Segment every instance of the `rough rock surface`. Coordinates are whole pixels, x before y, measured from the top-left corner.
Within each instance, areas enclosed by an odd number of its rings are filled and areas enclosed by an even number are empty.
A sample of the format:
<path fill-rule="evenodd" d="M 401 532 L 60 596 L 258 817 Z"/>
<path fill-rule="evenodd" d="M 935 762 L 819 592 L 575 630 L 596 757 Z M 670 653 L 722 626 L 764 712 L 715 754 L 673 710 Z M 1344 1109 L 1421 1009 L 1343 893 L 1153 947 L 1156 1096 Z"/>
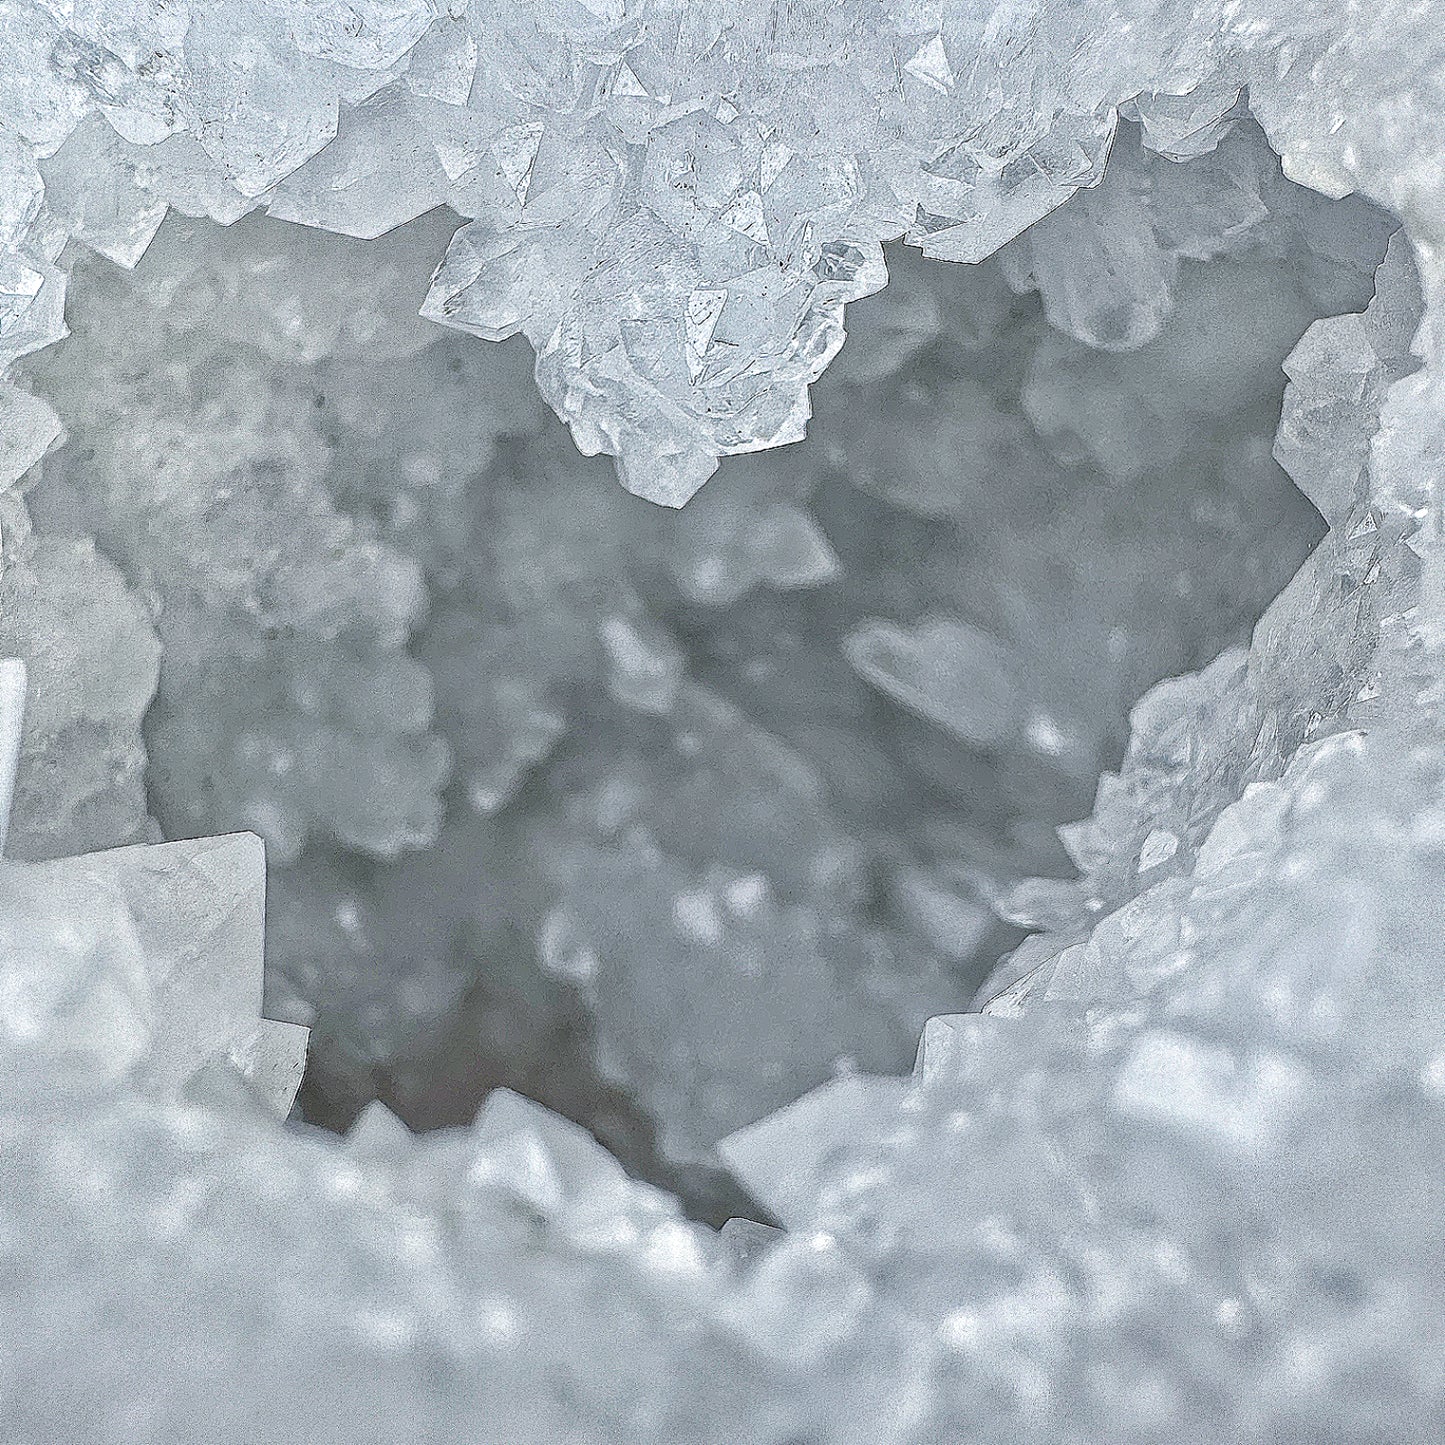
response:
<path fill-rule="evenodd" d="M 1436 1442 L 1445 1427 L 1441 1021 L 1445 38 L 1431 6 L 435 1 L 119 5 L 0 0 L 0 651 L 25 660 L 31 693 L 23 731 L 8 689 L 0 743 L 20 736 L 10 856 L 0 865 L 0 1439 L 1153 1443 L 1198 1438 Z M 344 1115 L 381 1094 L 416 1120 L 447 1121 L 434 1080 L 540 1081 L 637 1170 L 726 1167 L 780 1229 L 743 1222 L 713 1233 L 567 1121 L 506 1089 L 471 1124 L 417 1138 L 379 1101 L 345 1138 L 281 1126 L 299 1035 L 314 1022 L 319 1088 Z M 262 1028 L 257 991 L 261 857 L 256 843 L 189 836 L 249 828 L 274 861 Z M 521 363 L 582 452 L 615 458 L 629 497 L 548 421 Z"/>

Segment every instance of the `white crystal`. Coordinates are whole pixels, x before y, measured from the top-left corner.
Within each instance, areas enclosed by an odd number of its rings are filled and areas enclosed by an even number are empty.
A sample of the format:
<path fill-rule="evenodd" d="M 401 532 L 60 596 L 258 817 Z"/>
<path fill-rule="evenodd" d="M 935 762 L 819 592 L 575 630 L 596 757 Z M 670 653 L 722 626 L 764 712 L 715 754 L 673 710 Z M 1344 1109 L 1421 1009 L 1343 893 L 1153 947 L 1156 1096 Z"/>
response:
<path fill-rule="evenodd" d="M 956 1440 L 1421 1439 L 1438 1436 L 1441 797 L 1442 435 L 1440 19 L 1431 6 L 682 4 L 327 1 L 193 5 L 0 3 L 0 366 L 0 490 L 0 651 L 28 669 L 9 852 L 53 861 L 0 866 L 0 1098 L 5 1426 L 16 1439 Z M 414 1137 L 375 1104 L 347 1143 L 238 1109 L 237 1070 L 280 1112 L 301 1068 L 299 1027 L 262 1020 L 258 844 L 221 839 L 88 851 L 245 825 L 266 831 L 276 865 L 269 997 L 323 1025 L 316 1093 L 385 1091 L 409 1117 L 485 1054 L 531 1073 L 694 1182 L 723 1152 L 788 1228 L 720 1244 L 574 1126 L 494 1090 L 476 1126 Z M 478 345 L 517 333 L 580 450 L 615 457 L 626 488 L 681 515 L 630 499 L 547 432 L 516 350 Z M 981 902 L 1036 930 L 984 988 L 988 1015 L 958 1015 L 997 937 Z M 867 312 L 898 239 L 969 271 L 889 262 L 904 298 Z M 1318 508 L 1326 533 L 1268 456 L 1282 392 L 1276 454 Z M 871 1078 L 898 1069 L 931 1010 L 913 1079 Z"/>
<path fill-rule="evenodd" d="M 1013 735 L 1021 723 L 1021 704 L 1006 652 L 996 640 L 967 623 L 952 618 L 929 618 L 909 629 L 878 621 L 865 622 L 846 640 L 847 657 L 868 681 L 900 702 L 970 742 L 985 745 L 1000 743 Z"/>
<path fill-rule="evenodd" d="M 954 91 L 956 80 L 941 35 L 936 35 L 922 45 L 904 65 L 904 71 L 942 93 L 948 93 Z"/>
<path fill-rule="evenodd" d="M 264 1094 L 284 1115 L 300 1082 L 306 1032 L 287 1025 L 274 1026 L 261 1018 L 265 880 L 264 849 L 258 837 L 246 835 L 132 847 L 29 866 L 29 876 L 44 886 L 78 886 L 124 902 L 143 964 L 154 1018 L 137 1082 L 146 1093 L 173 1094 L 210 1059 L 230 1058 L 243 1075 L 255 1073 Z"/>

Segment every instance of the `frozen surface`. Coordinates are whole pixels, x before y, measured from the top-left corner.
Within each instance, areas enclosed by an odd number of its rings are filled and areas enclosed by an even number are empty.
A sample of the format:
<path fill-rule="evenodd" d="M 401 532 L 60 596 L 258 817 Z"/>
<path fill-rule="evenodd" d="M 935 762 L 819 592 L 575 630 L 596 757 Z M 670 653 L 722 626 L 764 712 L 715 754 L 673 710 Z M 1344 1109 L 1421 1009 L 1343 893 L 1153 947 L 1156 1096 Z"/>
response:
<path fill-rule="evenodd" d="M 25 1439 L 867 1442 L 1438 1441 L 1442 1432 L 1442 737 L 1442 29 L 1430 6 L 717 3 L 0 4 L 0 653 L 25 664 L 29 698 L 0 694 L 0 762 L 20 738 L 0 905 L 0 1434 Z M 717 1216 L 747 1193 L 772 1221 L 706 1229 L 625 1161 Z M 281 1125 L 313 1027 L 308 1108 L 351 1133 Z"/>

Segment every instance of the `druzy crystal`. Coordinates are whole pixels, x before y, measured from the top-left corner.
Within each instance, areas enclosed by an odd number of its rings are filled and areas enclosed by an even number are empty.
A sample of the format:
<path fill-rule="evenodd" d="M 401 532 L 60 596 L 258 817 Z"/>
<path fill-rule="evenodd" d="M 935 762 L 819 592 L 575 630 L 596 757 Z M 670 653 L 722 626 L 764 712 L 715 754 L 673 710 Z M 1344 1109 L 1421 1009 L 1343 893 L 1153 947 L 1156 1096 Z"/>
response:
<path fill-rule="evenodd" d="M 1445 161 L 1445 13 L 1403 0 L 989 0 L 0 0 L 0 1443 L 482 1441 L 505 1445 L 1151 1445 L 1186 1441 L 1436 1443 L 1445 1435 L 1445 687 Z"/>

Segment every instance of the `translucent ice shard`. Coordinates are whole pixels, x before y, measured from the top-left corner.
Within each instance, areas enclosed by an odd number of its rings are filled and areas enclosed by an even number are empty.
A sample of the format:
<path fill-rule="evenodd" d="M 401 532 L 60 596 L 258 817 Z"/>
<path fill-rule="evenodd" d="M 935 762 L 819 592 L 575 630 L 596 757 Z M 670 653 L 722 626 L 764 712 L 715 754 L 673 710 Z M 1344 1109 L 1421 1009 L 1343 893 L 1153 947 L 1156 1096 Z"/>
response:
<path fill-rule="evenodd" d="M 1418 274 L 1403 233 L 1394 235 L 1376 277 L 1376 293 L 1363 313 L 1329 317 L 1313 324 L 1284 363 L 1291 380 L 1275 445 L 1275 456 L 1324 515 L 1333 522 L 1340 519 L 1357 499 L 1367 468 L 1369 447 L 1387 388 L 1419 365 L 1409 348 L 1421 303 Z"/>
<path fill-rule="evenodd" d="M 121 898 L 82 875 L 43 876 L 27 865 L 0 864 L 0 890 L 4 891 L 3 937 L 0 941 L 0 984 L 7 1004 L 1 1040 L 6 1096 L 102 1091 L 118 1087 L 146 1057 L 151 1044 L 154 1015 L 151 983 L 130 916 Z"/>
<path fill-rule="evenodd" d="M 137 164 L 127 156 L 113 128 L 99 117 L 91 117 L 74 130 L 58 152 L 41 163 L 47 205 L 75 236 L 95 251 L 122 266 L 134 267 L 146 250 L 166 214 L 167 204 L 142 188 L 137 180 Z"/>
<path fill-rule="evenodd" d="M 308 1051 L 309 1030 L 304 1025 L 261 1017 L 255 1035 L 238 1051 L 237 1068 L 250 1089 L 277 1118 L 285 1118 L 294 1104 L 304 1073 Z"/>
<path fill-rule="evenodd" d="M 0 990 L 13 1007 L 0 1048 L 12 1056 L 15 1090 L 67 1088 L 65 1070 L 92 1086 L 133 1086 L 154 1097 L 175 1097 L 196 1074 L 218 1060 L 230 1065 L 278 1115 L 287 1113 L 299 1085 L 306 1052 L 306 1029 L 261 1018 L 266 863 L 262 841 L 248 834 L 227 838 L 138 846 L 41 863 L 0 863 L 5 938 L 0 946 Z M 28 675 L 23 661 L 0 660 L 0 846 L 8 823 L 21 750 Z"/>

